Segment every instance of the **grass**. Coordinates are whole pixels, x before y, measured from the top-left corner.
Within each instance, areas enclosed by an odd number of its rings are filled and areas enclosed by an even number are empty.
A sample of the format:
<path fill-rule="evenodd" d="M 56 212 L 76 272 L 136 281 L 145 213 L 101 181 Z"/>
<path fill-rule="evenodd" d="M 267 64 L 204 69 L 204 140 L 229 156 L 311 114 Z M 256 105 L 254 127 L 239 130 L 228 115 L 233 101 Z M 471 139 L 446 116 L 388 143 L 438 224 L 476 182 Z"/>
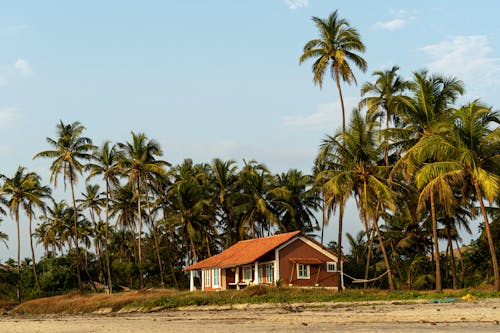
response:
<path fill-rule="evenodd" d="M 343 302 L 384 301 L 412 301 L 445 298 L 455 298 L 470 294 L 479 298 L 500 297 L 500 293 L 485 289 L 466 289 L 451 291 L 446 291 L 440 294 L 432 292 L 412 291 L 400 291 L 392 293 L 382 290 L 375 289 L 361 290 L 347 290 L 342 294 L 326 289 L 273 288 L 258 286 L 238 291 L 234 290 L 215 292 L 205 292 L 199 291 L 193 292 L 162 289 L 122 292 L 111 295 L 101 294 L 87 294 L 81 295 L 77 292 L 59 296 L 31 300 L 17 306 L 12 312 L 16 314 L 79 314 L 101 312 L 112 312 L 125 311 L 130 312 L 139 311 L 146 312 L 158 310 L 173 310 L 181 307 L 213 305 L 215 306 L 244 304 L 285 303 Z"/>

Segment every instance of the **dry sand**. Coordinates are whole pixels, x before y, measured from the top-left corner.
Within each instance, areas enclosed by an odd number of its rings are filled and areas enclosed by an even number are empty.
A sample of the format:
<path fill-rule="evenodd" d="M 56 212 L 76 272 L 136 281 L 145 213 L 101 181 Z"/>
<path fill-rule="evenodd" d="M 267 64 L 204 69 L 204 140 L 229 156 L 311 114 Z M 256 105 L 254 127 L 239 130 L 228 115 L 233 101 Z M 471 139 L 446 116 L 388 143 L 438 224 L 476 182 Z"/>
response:
<path fill-rule="evenodd" d="M 185 308 L 175 311 L 148 313 L 99 314 L 75 316 L 54 315 L 50 316 L 4 316 L 0 318 L 0 333 L 41 332 L 59 333 L 108 332 L 128 333 L 137 332 L 173 332 L 177 333 L 220 332 L 330 332 L 339 330 L 343 332 L 422 332 L 431 330 L 435 332 L 500 332 L 500 298 L 478 300 L 471 302 L 442 303 L 432 304 L 425 302 L 413 303 L 391 302 L 341 303 L 299 304 L 289 305 L 278 304 L 252 305 L 244 305 L 232 307 L 207 307 Z"/>

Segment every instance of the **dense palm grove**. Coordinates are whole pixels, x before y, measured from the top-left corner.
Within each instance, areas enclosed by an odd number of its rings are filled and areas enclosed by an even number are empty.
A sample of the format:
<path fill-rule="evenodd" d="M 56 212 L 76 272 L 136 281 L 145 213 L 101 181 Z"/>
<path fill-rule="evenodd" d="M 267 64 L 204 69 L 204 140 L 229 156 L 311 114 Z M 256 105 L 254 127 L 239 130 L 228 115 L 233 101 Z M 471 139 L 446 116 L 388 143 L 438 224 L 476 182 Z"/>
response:
<path fill-rule="evenodd" d="M 187 264 L 212 255 L 240 240 L 297 230 L 323 241 L 325 228 L 334 212 L 338 219 L 338 241 L 327 244 L 335 251 L 346 249 L 345 273 L 368 281 L 356 287 L 373 286 L 390 289 L 435 289 L 468 287 L 489 284 L 500 291 L 500 281 L 497 257 L 500 253 L 500 121 L 498 113 L 481 100 L 475 100 L 463 105 L 457 103 L 465 88 L 460 79 L 417 70 L 408 81 L 400 76 L 398 67 L 374 72 L 372 81 L 362 84 L 358 107 L 345 116 L 341 85 L 355 83 L 354 66 L 364 71 L 368 65 L 360 55 L 365 49 L 358 32 L 335 12 L 325 19 L 312 18 L 320 36 L 306 43 L 300 62 L 312 60 L 313 82 L 321 86 L 328 73 L 336 84 L 342 107 L 342 124 L 339 132 L 323 137 L 310 175 L 294 169 L 276 175 L 259 161 L 237 161 L 215 159 L 208 163 L 196 163 L 188 159 L 176 166 L 164 160 L 160 144 L 143 133 L 132 133 L 128 141 L 95 146 L 91 138 L 85 137 L 85 127 L 78 122 L 57 124 L 55 138 L 47 138 L 48 150 L 37 153 L 33 158 L 45 158 L 51 162 L 49 184 L 43 184 L 39 175 L 20 166 L 14 175 L 1 175 L 0 212 L 17 226 L 18 256 L 0 267 L 0 293 L 19 298 L 61 293 L 72 289 L 97 288 L 89 281 L 97 281 L 113 290 L 120 288 L 166 287 L 185 288 L 188 280 L 181 269 Z M 480 237 L 465 247 L 461 243 L 475 221 L 480 221 Z M 356 235 L 346 234 L 349 246 L 342 245 L 343 223 L 359 223 L 362 230 Z M 359 211 L 359 221 L 344 220 L 344 209 L 348 200 L 353 200 Z M 52 198 L 52 189 L 62 185 L 70 195 L 69 201 Z M 20 244 L 30 244 L 31 258 L 20 259 Z M 43 258 L 35 258 L 35 243 L 44 250 Z M 18 228 L 25 221 L 29 234 L 21 235 Z M 75 187 L 84 183 L 85 191 L 77 194 Z M 6 234 L 0 232 L 0 239 L 6 239 Z"/>

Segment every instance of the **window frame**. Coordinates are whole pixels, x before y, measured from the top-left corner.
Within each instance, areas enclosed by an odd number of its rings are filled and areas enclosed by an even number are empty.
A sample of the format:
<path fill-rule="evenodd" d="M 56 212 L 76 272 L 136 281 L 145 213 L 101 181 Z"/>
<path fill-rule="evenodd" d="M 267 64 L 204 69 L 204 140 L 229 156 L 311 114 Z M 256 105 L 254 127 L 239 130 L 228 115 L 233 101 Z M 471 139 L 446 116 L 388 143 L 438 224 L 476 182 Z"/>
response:
<path fill-rule="evenodd" d="M 338 269 L 337 262 L 332 261 L 330 262 L 326 262 L 326 271 L 329 272 L 338 272 Z M 334 267 L 334 269 L 332 270 L 330 269 L 330 265 L 333 265 Z"/>
<path fill-rule="evenodd" d="M 243 282 L 248 283 L 252 281 L 252 267 L 250 266 L 244 266 L 243 269 Z M 249 272 L 249 277 L 247 280 L 246 273 Z"/>
<path fill-rule="evenodd" d="M 274 264 L 272 263 L 270 263 L 265 265 L 266 273 L 266 283 L 273 283 L 274 281 Z"/>
<path fill-rule="evenodd" d="M 310 264 L 303 264 L 297 263 L 297 268 L 296 266 L 297 274 L 297 279 L 310 279 Z M 306 275 L 303 275 L 303 273 L 306 273 Z"/>
<path fill-rule="evenodd" d="M 203 270 L 204 278 L 204 284 L 206 287 L 210 287 L 211 283 L 211 278 L 210 274 L 211 270 Z"/>
<path fill-rule="evenodd" d="M 212 288 L 220 288 L 221 286 L 221 270 L 219 269 L 213 269 L 212 272 Z"/>

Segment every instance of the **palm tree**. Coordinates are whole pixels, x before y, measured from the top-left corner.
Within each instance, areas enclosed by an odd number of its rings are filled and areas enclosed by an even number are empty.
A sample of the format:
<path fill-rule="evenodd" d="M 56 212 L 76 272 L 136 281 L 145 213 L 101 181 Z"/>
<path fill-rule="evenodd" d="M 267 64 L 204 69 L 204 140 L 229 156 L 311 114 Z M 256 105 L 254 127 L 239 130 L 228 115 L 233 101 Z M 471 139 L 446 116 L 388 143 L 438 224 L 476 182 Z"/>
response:
<path fill-rule="evenodd" d="M 154 174 L 165 174 L 164 167 L 169 164 L 165 161 L 155 159 L 163 154 L 160 144 L 153 140 L 149 140 L 144 133 L 137 134 L 132 131 L 132 142 L 122 143 L 117 144 L 122 151 L 123 157 L 119 164 L 122 170 L 128 174 L 129 180 L 137 199 L 137 215 L 139 224 L 138 253 L 140 276 L 140 289 L 144 287 L 142 272 L 142 253 L 141 249 L 142 221 L 142 210 L 141 203 L 142 195 L 146 197 L 147 203 L 149 206 L 149 200 L 148 196 L 150 191 L 148 182 Z M 153 225 L 154 222 L 150 221 L 153 233 L 155 229 Z M 158 257 L 159 264 L 161 265 L 161 259 Z M 160 252 L 156 249 L 157 254 Z M 148 214 L 148 219 L 151 217 Z"/>
<path fill-rule="evenodd" d="M 8 203 L 9 210 L 14 217 L 16 224 L 18 245 L 17 252 L 17 258 L 18 288 L 17 293 L 18 301 L 21 301 L 20 259 L 20 236 L 19 213 L 21 207 L 26 213 L 29 217 L 29 226 L 30 242 L 34 275 L 37 286 L 40 290 L 40 287 L 36 272 L 34 253 L 32 239 L 32 228 L 33 206 L 44 207 L 43 198 L 50 195 L 50 188 L 41 186 L 40 182 L 41 178 L 36 173 L 30 172 L 26 172 L 24 167 L 19 166 L 14 176 L 10 178 L 0 174 L 0 178 L 4 178 L 4 183 L 1 189 L 2 193 L 9 198 Z"/>
<path fill-rule="evenodd" d="M 322 178 L 323 186 L 332 197 L 339 197 L 341 207 L 350 193 L 354 194 L 360 213 L 361 218 L 365 226 L 368 235 L 370 219 L 379 239 L 379 244 L 383 254 L 388 276 L 389 287 L 392 292 L 394 288 L 390 265 L 378 223 L 382 211 L 389 209 L 394 210 L 394 204 L 392 192 L 382 177 L 382 169 L 378 164 L 381 154 L 381 149 L 375 139 L 377 124 L 374 114 L 368 114 L 364 118 L 358 110 L 354 108 L 348 132 L 344 134 L 339 133 L 334 137 L 328 137 L 324 141 L 317 159 L 327 164 L 325 170 L 317 176 Z M 339 235 L 339 252 L 341 248 L 341 235 Z"/>
<path fill-rule="evenodd" d="M 395 124 L 400 123 L 399 110 L 412 104 L 409 96 L 403 95 L 413 87 L 410 82 L 403 79 L 397 74 L 399 66 L 393 66 L 391 70 L 381 71 L 376 71 L 371 74 L 377 78 L 374 83 L 365 82 L 361 89 L 361 96 L 368 94 L 372 95 L 362 99 L 359 104 L 360 107 L 367 106 L 369 113 L 377 113 L 384 112 L 386 117 L 385 122 L 385 159 L 386 167 L 389 167 L 389 140 L 388 133 L 389 125 L 391 118 Z"/>
<path fill-rule="evenodd" d="M 491 203 L 497 198 L 500 191 L 500 162 L 499 158 L 500 144 L 500 127 L 492 125 L 500 124 L 500 119 L 498 113 L 476 100 L 456 110 L 453 114 L 449 132 L 441 135 L 430 135 L 425 137 L 420 141 L 415 153 L 420 161 L 427 160 L 434 161 L 427 166 L 429 175 L 436 179 L 440 177 L 452 185 L 457 182 L 464 183 L 469 182 L 475 194 L 475 200 L 479 203 L 491 256 L 496 290 L 500 292 L 500 277 L 496 255 L 487 212 L 484 204 L 483 197 Z"/>
<path fill-rule="evenodd" d="M 225 248 L 227 248 L 240 240 L 239 233 L 238 217 L 234 210 L 232 197 L 233 198 L 237 190 L 238 181 L 237 168 L 234 160 L 223 161 L 223 160 L 217 158 L 212 161 L 209 167 L 210 168 L 209 173 L 210 177 L 209 182 L 211 185 L 213 193 L 213 197 L 217 207 L 217 211 L 216 213 L 219 219 L 219 224 L 223 231 L 223 244 Z"/>
<path fill-rule="evenodd" d="M 105 255 L 107 274 L 107 281 L 109 292 L 112 295 L 112 280 L 109 256 L 109 250 L 108 246 L 109 242 L 109 205 L 111 198 L 110 198 L 112 187 L 115 188 L 119 186 L 119 178 L 120 173 L 119 162 L 123 158 L 121 153 L 116 145 L 110 146 L 110 142 L 106 140 L 103 145 L 94 151 L 93 157 L 93 161 L 86 166 L 89 171 L 88 179 L 89 179 L 98 175 L 102 175 L 106 186 L 105 221 L 106 226 L 105 229 Z"/>
<path fill-rule="evenodd" d="M 96 254 L 98 258 L 101 272 L 102 275 L 103 271 L 102 256 L 100 244 L 101 235 L 99 233 L 98 223 L 101 221 L 101 210 L 105 203 L 105 198 L 101 197 L 104 193 L 100 191 L 99 185 L 95 184 L 87 184 L 85 189 L 86 191 L 81 193 L 83 199 L 77 199 L 77 202 L 80 202 L 79 207 L 82 211 L 88 209 L 93 226 L 94 238 L 94 242 Z"/>
<path fill-rule="evenodd" d="M 5 233 L 0 231 L 0 241 L 3 242 L 6 247 L 7 247 L 7 243 L 6 242 L 8 239 L 8 235 Z M 0 220 L 0 224 L 2 222 L 1 218 Z"/>
<path fill-rule="evenodd" d="M 91 138 L 81 136 L 85 128 L 77 121 L 70 124 L 65 124 L 61 121 L 56 125 L 57 139 L 47 138 L 47 142 L 54 149 L 40 152 L 33 157 L 36 158 L 42 157 L 54 159 L 50 167 L 51 173 L 50 181 L 57 187 L 57 178 L 62 172 L 65 189 L 68 182 L 70 184 L 71 194 L 74 212 L 73 218 L 75 233 L 76 257 L 78 284 L 80 290 L 84 290 L 81 279 L 79 251 L 78 245 L 79 241 L 77 221 L 77 217 L 78 213 L 74 191 L 74 186 L 78 179 L 78 174 L 82 174 L 84 166 L 80 160 L 90 160 L 91 156 L 90 152 L 94 149 Z"/>
<path fill-rule="evenodd" d="M 291 169 L 285 173 L 282 173 L 276 176 L 275 182 L 277 187 L 281 187 L 287 189 L 290 194 L 284 201 L 287 205 L 278 206 L 279 222 L 280 232 L 284 232 L 300 230 L 307 234 L 319 229 L 318 221 L 315 216 L 315 212 L 320 206 L 320 201 L 315 186 L 314 188 L 315 181 L 312 175 L 303 175 L 301 171 L 295 169 Z"/>
<path fill-rule="evenodd" d="M 47 259 L 50 254 L 57 257 L 57 251 L 62 251 L 65 243 L 68 243 L 68 246 L 71 250 L 71 243 L 68 241 L 71 233 L 70 228 L 67 227 L 67 213 L 68 205 L 64 200 L 57 202 L 52 198 L 51 199 L 52 205 L 46 207 L 45 214 L 41 215 L 40 219 L 42 222 L 36 229 L 34 234 L 37 239 L 37 244 L 42 244 L 44 248 Z M 52 252 L 49 252 L 49 247 L 51 248 Z"/>
<path fill-rule="evenodd" d="M 303 52 L 299 59 L 299 64 L 311 58 L 315 60 L 312 67 L 313 77 L 314 84 L 318 84 L 321 89 L 324 75 L 328 70 L 331 72 L 332 78 L 336 83 L 340 99 L 342 111 L 342 133 L 345 133 L 345 113 L 344 104 L 340 82 L 341 80 L 349 84 L 356 83 L 356 79 L 349 62 L 351 62 L 364 72 L 367 68 L 367 63 L 357 52 L 364 52 L 365 48 L 356 29 L 350 26 L 349 21 L 339 17 L 336 9 L 327 19 L 323 19 L 316 17 L 312 18 L 318 30 L 320 37 L 309 41 L 304 45 Z"/>

